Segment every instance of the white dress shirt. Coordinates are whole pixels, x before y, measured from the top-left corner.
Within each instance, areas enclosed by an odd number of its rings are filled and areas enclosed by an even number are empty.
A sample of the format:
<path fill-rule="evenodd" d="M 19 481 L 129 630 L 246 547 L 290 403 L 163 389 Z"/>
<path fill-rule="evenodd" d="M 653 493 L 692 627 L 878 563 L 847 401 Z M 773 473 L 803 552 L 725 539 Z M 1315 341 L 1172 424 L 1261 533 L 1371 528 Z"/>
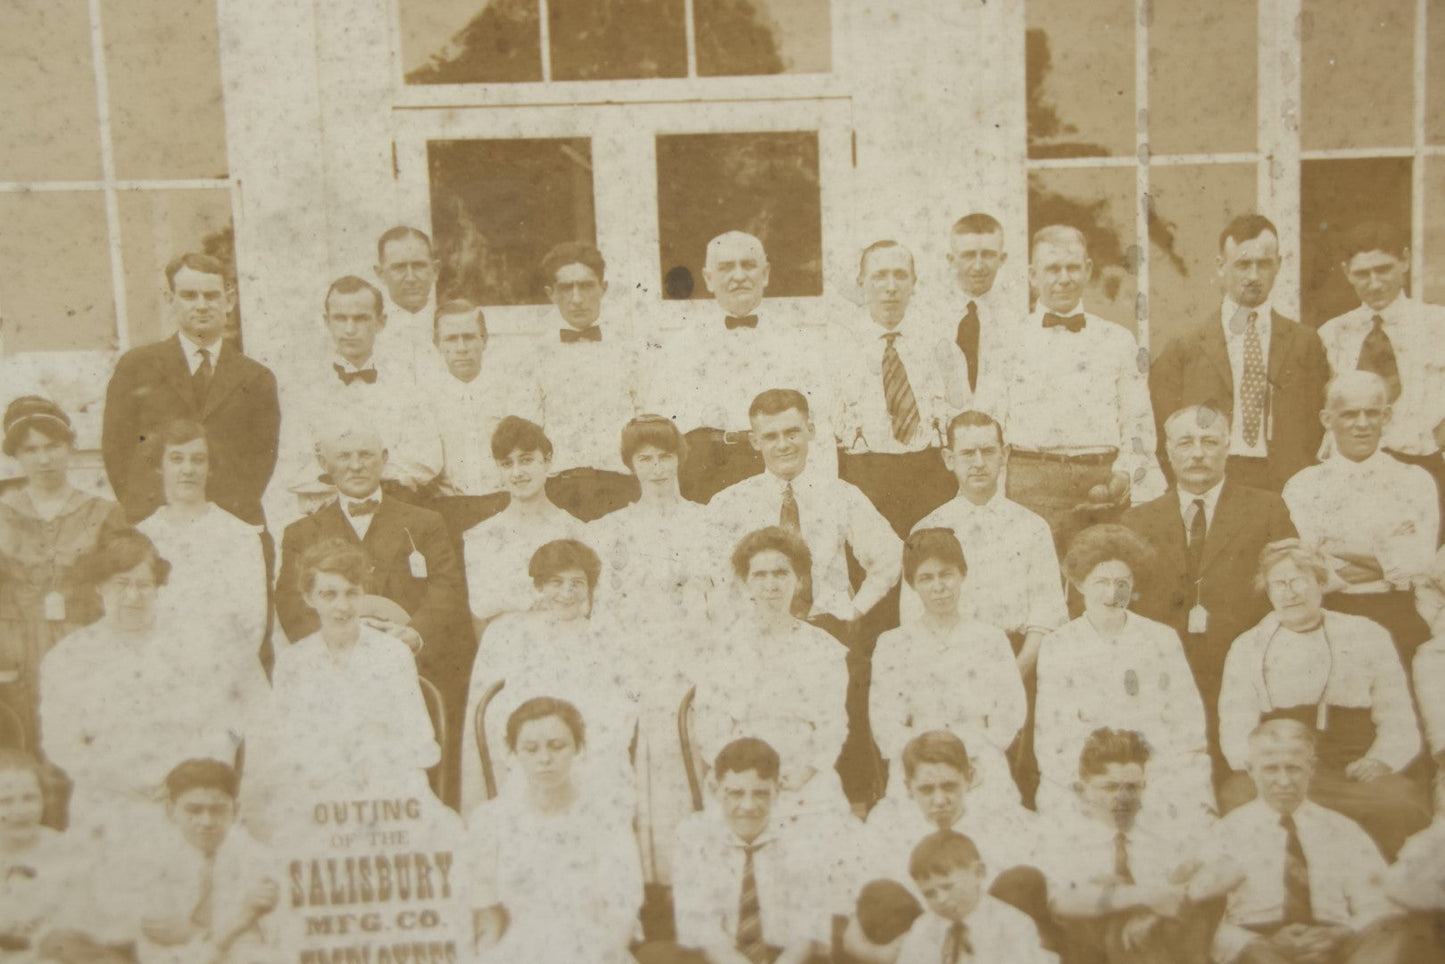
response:
<path fill-rule="evenodd" d="M 537 598 L 537 591 L 528 571 L 531 557 L 543 545 L 554 540 L 573 539 L 591 543 L 585 524 L 561 509 L 555 509 L 540 521 L 514 514 L 505 509 L 463 532 L 463 552 L 469 604 L 474 618 L 485 621 L 505 612 L 519 612 L 529 610 Z"/>
<path fill-rule="evenodd" d="M 1160 813 L 1176 808 L 1181 813 L 1213 812 L 1214 793 L 1206 745 L 1204 707 L 1177 633 L 1167 626 L 1129 612 L 1122 634 L 1116 639 L 1104 639 L 1083 615 L 1043 639 L 1038 660 L 1035 749 L 1042 777 L 1038 795 L 1039 811 L 1051 813 L 1073 806 L 1080 754 L 1089 735 L 1099 727 L 1138 731 L 1151 746 L 1151 777 L 1143 805 Z"/>
<path fill-rule="evenodd" d="M 1422 723 L 1430 752 L 1435 755 L 1445 752 L 1445 638 L 1437 636 L 1418 648 L 1413 659 L 1413 679 Z"/>
<path fill-rule="evenodd" d="M 1255 308 L 1244 308 L 1227 297 L 1222 300 L 1220 312 L 1221 323 L 1232 376 L 1234 417 L 1232 423 L 1230 455 L 1264 458 L 1268 456 L 1268 385 L 1265 400 L 1262 406 L 1259 432 L 1253 445 L 1246 444 L 1243 431 L 1243 410 L 1242 387 L 1244 371 L 1244 357 L 1248 316 L 1253 311 L 1256 316 L 1256 327 L 1259 336 L 1262 368 L 1267 374 L 1268 369 L 1273 312 L 1269 301 Z"/>
<path fill-rule="evenodd" d="M 963 741 L 981 782 L 977 789 L 981 797 L 1017 805 L 1020 799 L 1007 762 L 1006 751 L 1025 722 L 1028 702 L 1010 643 L 999 628 L 964 619 L 947 634 L 938 635 L 919 622 L 886 631 L 876 641 L 869 695 L 869 720 L 881 753 L 890 762 L 895 784 L 902 787 L 902 752 L 908 741 L 924 732 L 938 729 L 951 731 Z"/>
<path fill-rule="evenodd" d="M 1368 709 L 1376 728 L 1375 740 L 1366 755 L 1400 771 L 1419 753 L 1421 744 L 1418 724 L 1405 674 L 1389 633 L 1377 623 L 1364 617 L 1324 610 L 1322 627 L 1314 633 L 1300 635 L 1282 627 L 1273 612 L 1233 642 L 1224 665 L 1219 706 L 1220 748 L 1233 769 L 1244 770 L 1248 755 L 1248 737 L 1263 715 L 1274 710 L 1305 705 L 1319 705 L 1323 716 L 1327 706 Z"/>
<path fill-rule="evenodd" d="M 356 534 L 358 540 L 364 540 L 384 496 L 380 488 L 361 500 L 338 492 L 337 500 L 343 516 Z M 354 513 L 352 508 L 373 500 L 377 505 L 369 512 Z"/>
<path fill-rule="evenodd" d="M 210 345 L 202 346 L 191 339 L 183 332 L 178 332 L 179 339 L 190 372 L 193 377 L 201 364 L 201 350 L 203 349 L 208 353 L 213 373 L 224 345 L 225 338 L 219 337 Z"/>
<path fill-rule="evenodd" d="M 508 415 L 516 415 L 538 424 L 542 423 L 541 391 L 528 375 L 519 371 L 506 372 L 486 355 L 479 374 L 469 382 L 460 381 L 447 371 L 417 386 L 435 418 L 440 437 L 443 469 L 439 482 L 445 495 L 487 496 L 503 488 L 491 450 L 490 440 L 499 422 Z"/>
<path fill-rule="evenodd" d="M 640 413 L 640 377 L 638 357 L 632 346 L 622 339 L 616 327 L 598 324 L 602 340 L 562 343 L 558 329 L 544 332 L 537 350 L 537 379 L 540 384 L 545 429 L 554 446 L 552 470 L 558 472 L 577 467 L 587 467 L 622 473 L 629 472 L 620 457 L 620 433 L 627 422 Z"/>
<path fill-rule="evenodd" d="M 836 341 L 838 384 L 843 410 L 842 422 L 837 427 L 839 442 L 845 451 L 896 454 L 940 447 L 950 419 L 967 406 L 971 398 L 964 356 L 952 339 L 943 337 L 910 318 L 905 318 L 891 333 L 865 316 L 849 326 L 839 326 Z M 901 442 L 895 436 L 885 396 L 882 365 L 890 333 L 918 408 L 919 423 L 911 437 Z"/>
<path fill-rule="evenodd" d="M 1147 383 L 1147 360 L 1133 336 L 1120 325 L 1083 312 L 1081 306 L 1074 311 L 1085 315 L 1085 326 L 1076 333 L 1061 327 L 1043 327 L 1044 309 L 1036 309 L 1016 330 L 1006 376 L 979 387 L 974 404 L 997 417 L 1004 427 L 1004 436 L 1015 449 L 1063 454 L 1089 454 L 1112 448 L 1119 453 L 1113 469 L 1130 475 L 1132 503 L 1147 502 L 1163 494 L 1167 486 L 1156 459 L 1157 435 Z"/>
<path fill-rule="evenodd" d="M 1004 497 L 1002 485 L 982 507 L 959 495 L 932 512 L 916 525 L 913 531 L 930 528 L 951 528 L 962 546 L 968 569 L 960 594 L 960 611 L 969 617 L 1013 633 L 1054 630 L 1069 620 L 1058 559 L 1049 525 L 1034 512 Z M 912 622 L 923 613 L 923 604 L 912 588 L 905 583 L 901 591 L 900 610 L 903 623 Z"/>
<path fill-rule="evenodd" d="M 1341 591 L 1353 594 L 1409 589 L 1433 564 L 1439 525 L 1439 495 L 1433 479 L 1425 469 L 1403 463 L 1379 450 L 1359 463 L 1335 453 L 1320 464 L 1300 469 L 1284 486 L 1282 494 L 1301 538 L 1310 541 L 1336 540 L 1372 547 L 1383 571 L 1384 579 L 1349 585 Z"/>
<path fill-rule="evenodd" d="M 597 590 L 596 608 L 637 624 L 691 618 L 697 620 L 705 615 L 706 589 L 711 585 L 715 567 L 707 551 L 710 540 L 706 507 L 680 498 L 663 510 L 648 502 L 636 502 L 588 523 L 588 542 L 597 550 L 603 566 Z"/>
<path fill-rule="evenodd" d="M 1026 316 L 1021 306 L 1008 304 L 996 285 L 983 295 L 975 296 L 956 290 L 950 293 L 947 309 L 937 313 L 942 321 L 939 331 L 940 335 L 956 343 L 958 325 L 967 314 L 969 301 L 974 303 L 979 319 L 979 343 L 976 384 L 981 392 L 987 383 L 1008 377 L 1007 355 L 1012 349 L 1018 328 L 1024 323 Z"/>
<path fill-rule="evenodd" d="M 1201 494 L 1190 493 L 1181 488 L 1175 488 L 1180 507 L 1180 514 L 1186 537 L 1190 529 L 1190 524 L 1194 511 L 1194 501 L 1203 500 L 1206 535 L 1214 520 L 1217 506 L 1224 482 L 1222 479 L 1218 484 Z"/>
<path fill-rule="evenodd" d="M 863 860 L 853 888 L 854 898 L 866 882 L 877 879 L 891 879 L 906 887 L 922 902 L 922 893 L 908 871 L 912 849 L 923 839 L 940 829 L 927 819 L 912 800 L 905 796 L 901 799 L 881 802 L 870 811 L 863 836 Z M 1017 804 L 1010 806 L 985 807 L 970 789 L 964 812 L 948 829 L 969 837 L 978 849 L 986 870 L 985 887 L 991 886 L 1001 872 L 1020 866 L 1038 866 L 1038 843 L 1043 826 L 1039 816 Z M 903 779 L 901 765 L 895 778 L 900 784 Z"/>
<path fill-rule="evenodd" d="M 1098 879 L 1113 877 L 1115 873 L 1117 826 L 1099 820 L 1085 811 L 1082 802 L 1075 796 L 1073 806 L 1040 821 L 1043 830 L 1036 845 L 1041 869 L 1047 879 L 1051 893 L 1059 894 L 1096 884 Z M 1216 821 L 1179 821 L 1157 817 L 1147 806 L 1137 816 L 1133 825 L 1125 834 L 1125 852 L 1130 874 L 1136 884 L 1146 888 L 1160 886 L 1170 881 L 1176 870 L 1198 858 L 1212 857 L 1201 849 L 1202 840 Z M 1145 775 L 1148 780 L 1155 779 L 1157 769 L 1151 759 Z"/>
<path fill-rule="evenodd" d="M 1036 926 L 1027 915 L 1004 902 L 984 894 L 964 922 L 971 953 L 964 952 L 956 960 L 962 962 L 1025 964 L 1056 964 L 1058 959 L 1055 954 L 1042 948 Z M 926 911 L 914 921 L 900 948 L 896 964 L 939 964 L 953 922 L 930 911 Z"/>
<path fill-rule="evenodd" d="M 735 945 L 746 845 L 726 824 L 719 809 L 711 807 L 686 819 L 678 828 L 674 853 L 673 894 L 678 944 L 695 948 L 721 943 Z M 759 902 L 763 941 L 773 946 L 788 947 L 805 940 L 828 944 L 831 926 L 826 864 L 806 836 L 774 822 L 752 843 L 762 845 L 753 855 L 755 884 Z"/>
<path fill-rule="evenodd" d="M 1222 964 L 1235 960 L 1259 935 L 1246 927 L 1275 925 L 1283 919 L 1285 899 L 1284 882 L 1287 831 L 1280 824 L 1281 816 L 1259 798 L 1234 809 L 1217 824 L 1207 852 L 1223 855 L 1242 879 L 1227 895 L 1225 915 L 1214 937 L 1213 958 Z M 1307 864 L 1312 915 L 1319 924 L 1343 924 L 1356 932 L 1393 911 L 1378 882 L 1387 867 L 1376 846 L 1361 827 L 1343 815 L 1306 800 L 1292 815 Z"/>
<path fill-rule="evenodd" d="M 829 614 L 846 620 L 872 609 L 898 580 L 901 572 L 901 544 L 890 525 L 862 491 L 811 464 L 791 484 L 798 507 L 802 538 L 812 554 L 813 615 Z M 786 481 L 766 471 L 728 487 L 715 495 L 708 506 L 708 515 L 714 534 L 713 558 L 728 567 L 733 549 L 744 534 L 779 523 Z M 850 548 L 866 575 L 855 596 L 849 578 L 845 549 Z M 730 581 L 730 575 L 722 574 L 719 581 Z"/>
<path fill-rule="evenodd" d="M 386 323 L 377 334 L 375 345 L 375 355 L 393 365 L 400 365 L 418 385 L 425 384 L 446 371 L 434 341 L 435 291 L 434 285 L 426 303 L 417 312 L 409 312 L 391 299 L 390 294 L 383 289 L 386 317 Z"/>
<path fill-rule="evenodd" d="M 1392 403 L 1392 415 L 1384 430 L 1382 446 L 1405 454 L 1428 455 L 1438 451 L 1433 429 L 1445 418 L 1445 336 L 1445 307 L 1412 300 L 1402 293 L 1380 313 L 1363 305 L 1327 321 L 1319 330 L 1333 374 L 1357 370 L 1363 342 L 1373 328 L 1373 317 L 1378 313 L 1393 347 L 1401 383 L 1401 396 Z"/>

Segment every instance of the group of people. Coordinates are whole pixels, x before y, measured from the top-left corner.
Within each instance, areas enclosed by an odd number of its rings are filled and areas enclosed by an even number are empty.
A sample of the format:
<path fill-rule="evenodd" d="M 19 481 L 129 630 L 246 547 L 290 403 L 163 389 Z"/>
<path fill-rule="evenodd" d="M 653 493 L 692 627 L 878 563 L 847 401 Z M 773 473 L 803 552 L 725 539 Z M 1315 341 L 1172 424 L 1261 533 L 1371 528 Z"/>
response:
<path fill-rule="evenodd" d="M 328 805 L 397 800 L 453 843 L 465 958 L 485 961 L 802 962 L 1409 962 L 1445 959 L 1445 832 L 1435 774 L 1445 763 L 1445 557 L 1439 554 L 1445 460 L 1445 312 L 1405 295 L 1409 251 L 1392 227 L 1365 223 L 1346 236 L 1339 260 L 1362 305 L 1313 331 L 1270 307 L 1280 236 L 1262 215 L 1235 217 L 1218 239 L 1222 302 L 1150 360 L 1127 329 L 1082 308 L 1093 270 L 1084 233 L 1060 224 L 1035 231 L 1028 254 L 1035 309 L 1015 312 L 994 286 L 1007 255 L 999 222 L 975 212 L 951 229 L 956 311 L 917 310 L 913 253 L 886 239 L 861 251 L 858 317 L 797 329 L 769 310 L 767 255 L 759 238 L 729 231 L 708 243 L 701 275 L 711 296 L 662 344 L 632 338 L 609 312 L 604 256 L 584 241 L 559 244 L 540 264 L 558 330 L 499 361 L 479 305 L 436 297 L 437 264 L 425 233 L 402 226 L 380 236 L 375 278 L 339 277 L 324 293 L 325 352 L 298 331 L 295 370 L 275 375 L 223 335 L 236 293 L 221 263 L 189 253 L 168 265 L 166 302 L 178 333 L 122 355 L 107 390 L 101 451 L 115 503 L 77 490 L 67 474 L 77 437 L 66 411 L 39 395 L 14 398 L 4 412 L 4 450 L 23 471 L 0 499 L 0 961 L 261 961 L 287 956 L 278 856 L 303 847 Z"/>

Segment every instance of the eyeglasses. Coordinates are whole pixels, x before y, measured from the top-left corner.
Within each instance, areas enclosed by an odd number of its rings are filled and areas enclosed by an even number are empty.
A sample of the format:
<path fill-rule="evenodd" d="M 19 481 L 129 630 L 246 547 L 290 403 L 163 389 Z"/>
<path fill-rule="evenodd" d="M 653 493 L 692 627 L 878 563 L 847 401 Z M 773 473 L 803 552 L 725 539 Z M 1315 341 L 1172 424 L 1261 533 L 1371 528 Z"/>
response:
<path fill-rule="evenodd" d="M 1287 590 L 1297 594 L 1302 594 L 1307 592 L 1318 585 L 1317 581 L 1310 576 L 1300 575 L 1289 579 L 1271 580 L 1267 583 L 1268 590 L 1272 593 L 1280 593 Z"/>
<path fill-rule="evenodd" d="M 159 585 L 152 579 L 131 579 L 127 577 L 116 576 L 105 581 L 105 586 L 119 593 L 123 593 L 133 590 L 140 593 L 156 591 Z"/>

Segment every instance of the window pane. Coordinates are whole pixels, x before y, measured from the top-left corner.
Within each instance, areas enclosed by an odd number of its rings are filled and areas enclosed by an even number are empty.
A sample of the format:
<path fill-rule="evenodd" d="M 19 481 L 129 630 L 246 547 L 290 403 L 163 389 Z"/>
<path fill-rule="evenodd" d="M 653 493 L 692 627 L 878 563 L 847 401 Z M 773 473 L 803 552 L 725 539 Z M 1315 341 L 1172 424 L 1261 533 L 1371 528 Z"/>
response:
<path fill-rule="evenodd" d="M 440 298 L 462 297 L 484 305 L 544 304 L 546 300 L 537 271 L 542 257 L 553 246 L 566 240 L 596 241 L 590 140 L 584 138 L 550 139 L 430 141 L 428 151 L 433 233 L 441 266 L 438 287 Z"/>
<path fill-rule="evenodd" d="M 831 68 L 831 33 L 829 0 L 694 0 L 698 73 L 703 76 L 748 75 L 828 72 Z"/>
<path fill-rule="evenodd" d="M 210 190 L 163 190 L 122 192 L 118 199 L 126 289 L 128 325 L 133 345 L 165 338 L 174 330 L 163 314 L 164 268 L 169 261 L 182 253 L 196 251 L 216 255 L 228 262 L 232 260 L 231 228 L 231 199 L 229 189 Z"/>
<path fill-rule="evenodd" d="M 88 10 L 84 3 L 44 3 L 8 2 L 0 10 L 0 110 L 0 181 L 100 179 L 99 135 Z"/>
<path fill-rule="evenodd" d="M 1445 12 L 1437 7 L 1430 9 L 1427 19 L 1426 138 L 1430 144 L 1445 144 Z"/>
<path fill-rule="evenodd" d="M 1424 230 L 1424 266 L 1423 279 L 1412 283 L 1411 287 L 1423 300 L 1437 304 L 1445 304 L 1445 157 L 1429 157 L 1424 160 L 1424 178 L 1425 208 L 1423 220 Z"/>
<path fill-rule="evenodd" d="M 737 133 L 658 136 L 656 141 L 660 251 L 665 297 L 669 299 L 709 299 L 701 274 L 708 240 L 729 230 L 742 230 L 762 240 L 771 266 L 767 295 L 788 297 L 815 296 L 822 294 L 822 241 L 818 144 L 816 131 L 772 133 Z"/>
<path fill-rule="evenodd" d="M 580 80 L 667 77 L 684 77 L 687 70 L 684 0 L 548 0 L 552 79 L 559 80 Z"/>
<path fill-rule="evenodd" d="M 227 167 L 215 0 L 103 0 L 103 21 L 116 175 L 122 179 L 225 178 Z"/>
<path fill-rule="evenodd" d="M 1135 330 L 1137 281 L 1134 267 L 1136 238 L 1134 210 L 1135 176 L 1131 169 L 1117 168 L 1042 170 L 1029 176 L 1029 233 L 1055 223 L 1081 228 L 1089 241 L 1089 253 L 1094 265 L 1094 278 L 1084 296 L 1085 310 Z"/>
<path fill-rule="evenodd" d="M 1037 158 L 1134 154 L 1136 143 L 1134 84 L 1134 0 L 1093 0 L 1084 4 L 1071 0 L 1027 0 L 1026 73 L 1029 156 Z"/>
<path fill-rule="evenodd" d="M 1256 210 L 1256 170 L 1253 164 L 1156 166 L 1150 168 L 1150 193 L 1154 205 L 1150 225 L 1150 293 L 1149 316 L 1151 352 L 1156 358 L 1170 340 L 1193 327 L 1217 308 L 1221 295 L 1217 279 L 1218 233 L 1232 217 Z"/>
<path fill-rule="evenodd" d="M 116 343 L 109 246 L 103 195 L 99 192 L 0 193 L 0 314 L 4 321 L 5 353 L 42 350 L 114 349 Z"/>
<path fill-rule="evenodd" d="M 398 0 L 402 59 L 407 84 L 523 82 L 542 80 L 538 0 Z"/>
<path fill-rule="evenodd" d="M 1414 32 L 1415 0 L 1377 0 L 1371 3 L 1306 3 L 1301 18 L 1302 52 L 1302 102 L 1301 145 L 1304 150 L 1411 145 L 1412 139 Z"/>
<path fill-rule="evenodd" d="M 1364 220 L 1383 220 L 1399 226 L 1409 236 L 1411 220 L 1411 160 L 1407 158 L 1372 158 L 1305 161 L 1301 166 L 1301 227 L 1300 280 L 1302 321 L 1317 326 L 1359 303 L 1338 267 L 1340 260 L 1336 247 L 1341 234 Z"/>
<path fill-rule="evenodd" d="M 1151 151 L 1156 154 L 1242 152 L 1255 150 L 1257 142 L 1257 51 L 1258 23 L 1257 0 L 1215 0 L 1209 4 L 1192 0 L 1153 0 L 1150 30 L 1149 137 Z"/>

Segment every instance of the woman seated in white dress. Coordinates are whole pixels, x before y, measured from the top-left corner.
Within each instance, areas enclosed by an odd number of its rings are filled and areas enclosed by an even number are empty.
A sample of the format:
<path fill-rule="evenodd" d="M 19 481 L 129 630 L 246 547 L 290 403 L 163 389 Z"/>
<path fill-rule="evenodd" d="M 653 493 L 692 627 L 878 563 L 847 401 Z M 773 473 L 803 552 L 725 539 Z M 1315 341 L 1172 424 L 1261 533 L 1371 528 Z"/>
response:
<path fill-rule="evenodd" d="M 784 820 L 806 815 L 850 813 L 835 766 L 847 733 L 845 706 L 847 675 L 844 650 L 833 636 L 795 616 L 801 582 L 812 570 L 810 551 L 800 538 L 776 526 L 751 532 L 740 540 L 731 557 L 734 574 L 750 603 L 735 622 L 717 632 L 698 662 L 694 721 L 695 749 L 703 761 L 712 760 L 723 747 L 741 737 L 759 737 L 777 750 L 781 759 L 779 814 Z"/>
<path fill-rule="evenodd" d="M 938 528 L 915 531 L 904 544 L 903 577 L 924 603 L 924 614 L 916 621 L 881 634 L 873 654 L 869 717 L 874 738 L 890 767 L 888 797 L 896 801 L 906 798 L 899 763 L 903 749 L 916 735 L 932 730 L 947 730 L 958 736 L 969 749 L 975 782 L 970 791 L 981 806 L 1019 806 L 1020 796 L 1009 769 L 1006 752 L 1024 724 L 1027 708 L 1025 692 L 1009 640 L 1001 629 L 963 617 L 959 611 L 960 591 L 968 570 L 962 548 L 952 529 Z"/>
<path fill-rule="evenodd" d="M 1139 536 L 1123 526 L 1108 524 L 1086 528 L 1071 543 L 1063 563 L 1065 576 L 1084 599 L 1084 613 L 1044 638 L 1039 655 L 1035 747 L 1041 778 L 1037 799 L 1039 813 L 1075 806 L 1078 755 L 1089 735 L 1100 726 L 1142 733 L 1151 750 L 1151 773 L 1145 806 L 1154 813 L 1173 813 L 1185 820 L 1201 819 L 1215 810 L 1210 760 L 1207 756 L 1203 704 L 1176 631 L 1130 611 L 1136 574 L 1147 572 L 1151 551 Z"/>
<path fill-rule="evenodd" d="M 162 449 L 158 475 L 164 503 L 137 526 L 172 565 L 170 575 L 157 600 L 162 616 L 190 619 L 203 612 L 207 618 L 206 640 L 238 659 L 256 663 L 267 619 L 268 585 L 260 531 L 207 499 L 207 480 L 227 467 L 215 459 L 204 425 L 188 419 L 176 419 L 166 424 L 158 434 Z"/>
<path fill-rule="evenodd" d="M 104 837 L 111 828 L 143 840 L 145 827 L 160 822 L 163 779 L 177 763 L 194 757 L 234 762 L 252 704 L 265 686 L 258 664 L 252 679 L 239 679 L 231 666 L 219 664 L 213 649 L 194 644 L 196 624 L 186 626 L 157 620 L 157 596 L 171 569 L 146 536 L 128 527 L 107 535 L 77 563 L 77 573 L 98 591 L 104 614 L 101 620 L 64 637 L 45 657 L 40 668 L 40 719 L 44 757 L 64 770 L 73 785 L 69 807 L 70 830 Z"/>
<path fill-rule="evenodd" d="M 592 618 L 593 600 L 601 571 L 601 561 L 591 548 L 576 540 L 564 539 L 546 543 L 534 553 L 527 568 L 539 598 L 530 612 L 503 615 L 487 627 L 474 660 L 462 738 L 462 812 L 468 812 L 508 782 L 510 757 L 504 745 L 505 722 L 515 708 L 535 696 L 550 695 L 574 703 L 588 719 L 590 748 L 585 772 L 577 775 L 594 801 L 606 800 L 630 817 L 634 805 L 632 771 L 628 752 L 637 722 L 637 675 L 633 660 L 615 627 Z M 477 742 L 477 711 L 490 692 L 483 717 L 492 784 L 489 788 Z"/>
<path fill-rule="evenodd" d="M 320 630 L 277 652 L 267 721 L 248 745 L 248 809 L 264 809 L 266 817 L 251 828 L 263 838 L 303 828 L 317 802 L 378 797 L 415 798 L 429 804 L 432 799 L 425 771 L 439 762 L 440 752 L 423 697 L 412 652 L 400 638 L 367 625 L 362 616 L 366 601 L 363 585 L 371 562 L 360 547 L 336 537 L 318 542 L 301 554 L 297 579 L 305 602 L 318 613 Z"/>
<path fill-rule="evenodd" d="M 555 961 L 573 964 L 612 964 L 634 960 L 629 952 L 643 895 L 636 845 L 627 822 L 616 820 L 608 806 L 597 806 L 575 777 L 574 763 L 588 749 L 588 736 L 581 713 L 569 701 L 537 696 L 522 703 L 507 718 L 504 729 L 506 750 L 521 774 L 500 796 L 481 805 L 470 816 L 467 851 L 464 858 L 479 961 L 509 964 L 538 964 Z"/>

